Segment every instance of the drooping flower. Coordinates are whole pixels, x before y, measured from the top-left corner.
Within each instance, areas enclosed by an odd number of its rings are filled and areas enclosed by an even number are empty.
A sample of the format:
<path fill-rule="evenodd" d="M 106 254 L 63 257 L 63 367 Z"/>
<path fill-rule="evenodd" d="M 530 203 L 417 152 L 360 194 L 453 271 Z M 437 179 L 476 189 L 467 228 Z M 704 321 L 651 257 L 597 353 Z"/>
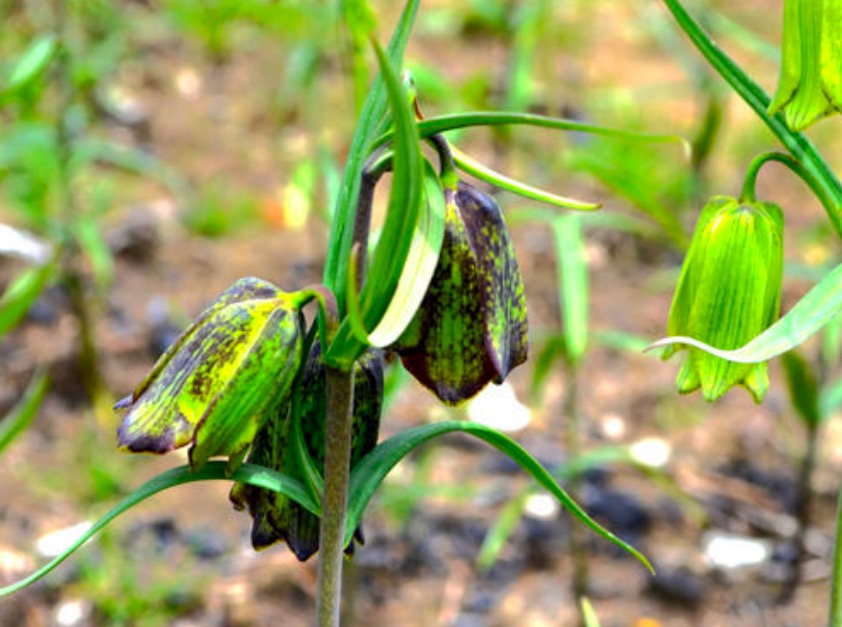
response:
<path fill-rule="evenodd" d="M 324 455 L 326 403 L 326 369 L 317 341 L 312 348 L 301 375 L 294 385 L 289 404 L 273 414 L 257 434 L 248 462 L 277 470 L 305 482 L 302 455 L 304 449 L 319 473 L 323 473 Z M 317 551 L 319 546 L 319 518 L 282 494 L 242 483 L 236 483 L 229 496 L 237 510 L 247 508 L 253 519 L 251 539 L 254 548 L 260 550 L 280 541 L 286 542 L 298 559 L 304 561 Z M 368 351 L 355 363 L 351 463 L 351 469 L 377 444 L 383 397 L 383 367 L 380 352 Z M 363 542 L 362 531 L 357 528 L 355 537 L 358 542 Z"/>
<path fill-rule="evenodd" d="M 399 354 L 405 367 L 420 382 L 445 403 L 456 404 L 476 394 L 491 381 L 501 383 L 512 369 L 526 360 L 528 347 L 527 317 L 523 283 L 506 225 L 499 207 L 492 198 L 467 184 L 460 182 L 457 191 L 446 198 L 445 233 L 438 264 L 428 290 L 414 319 L 392 349 Z"/>
<path fill-rule="evenodd" d="M 761 202 L 742 202 L 732 197 L 720 196 L 712 199 L 702 211 L 685 260 L 669 314 L 668 333 L 672 336 L 688 336 L 723 350 L 739 348 L 770 326 L 779 316 L 782 280 L 783 252 L 783 214 L 776 204 Z M 689 352 L 675 382 L 680 392 L 688 393 L 701 388 L 704 399 L 714 401 L 736 384 L 743 384 L 759 404 L 768 389 L 767 363 L 747 364 L 730 362 L 693 347 L 678 345 L 666 350 L 664 359 L 684 348 Z"/>
<path fill-rule="evenodd" d="M 302 320 L 296 295 L 287 293 L 260 279 L 246 278 L 238 281 L 223 293 L 206 309 L 161 357 L 133 394 L 118 402 L 115 408 L 128 410 L 118 431 L 119 447 L 132 452 L 164 453 L 188 444 L 191 465 L 197 469 L 211 457 L 228 455 L 233 467 L 242 458 L 258 431 L 265 410 L 279 404 L 289 391 L 302 353 Z"/>
<path fill-rule="evenodd" d="M 799 131 L 808 127 L 827 115 L 842 111 L 842 0 L 784 0 L 784 16 L 781 71 L 777 91 L 769 109 L 770 115 L 783 110 L 788 124 L 793 130 Z"/>

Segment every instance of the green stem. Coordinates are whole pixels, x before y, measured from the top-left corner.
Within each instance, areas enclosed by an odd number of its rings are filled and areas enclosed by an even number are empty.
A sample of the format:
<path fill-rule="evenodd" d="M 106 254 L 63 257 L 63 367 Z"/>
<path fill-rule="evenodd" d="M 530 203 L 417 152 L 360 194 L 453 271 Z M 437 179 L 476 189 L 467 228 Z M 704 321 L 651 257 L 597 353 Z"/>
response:
<path fill-rule="evenodd" d="M 327 366 L 327 408 L 325 442 L 325 480 L 320 531 L 320 549 L 319 553 L 317 614 L 319 627 L 339 627 L 340 617 L 344 540 L 347 512 L 347 499 L 350 471 L 352 410 L 353 404 L 353 372 L 346 372 Z"/>
<path fill-rule="evenodd" d="M 70 297 L 71 304 L 79 326 L 78 335 L 78 361 L 81 383 L 98 417 L 110 414 L 109 404 L 99 371 L 91 302 L 85 289 L 84 280 L 78 261 L 80 248 L 73 227 L 78 211 L 78 207 L 71 168 L 74 149 L 74 141 L 69 124 L 70 112 L 77 97 L 76 89 L 72 78 L 72 61 L 67 43 L 71 16 L 69 12 L 72 8 L 63 0 L 58 0 L 54 7 L 56 37 L 59 47 L 56 59 L 56 74 L 58 78 L 58 99 L 56 113 L 56 143 L 58 155 L 57 194 L 59 206 L 57 212 L 61 246 L 61 257 L 62 279 Z"/>
<path fill-rule="evenodd" d="M 449 143 L 442 134 L 435 134 L 429 137 L 430 142 L 436 151 L 438 155 L 440 163 L 440 177 L 443 187 L 453 190 L 457 190 L 458 176 L 454 160 L 454 156 Z"/>
<path fill-rule="evenodd" d="M 813 181 L 811 172 L 802 166 L 797 160 L 790 156 L 782 153 L 771 151 L 773 152 L 766 152 L 756 156 L 749 165 L 745 177 L 740 199 L 743 202 L 756 202 L 756 195 L 755 191 L 757 178 L 760 170 L 765 164 L 772 161 L 776 161 L 786 166 L 797 175 L 809 186 L 813 189 Z"/>
<path fill-rule="evenodd" d="M 828 623 L 829 627 L 842 627 L 842 491 L 840 491 L 837 508 L 838 507 L 835 539 L 834 543 L 833 568 L 831 583 L 830 613 Z"/>
<path fill-rule="evenodd" d="M 785 147 L 810 175 L 808 183 L 813 191 L 822 202 L 832 225 L 838 236 L 842 239 L 842 185 L 809 139 L 801 133 L 790 130 L 782 114 L 769 115 L 767 111 L 772 98 L 725 53 L 717 46 L 701 27 L 686 11 L 678 0 L 663 0 L 679 26 L 691 40 L 697 49 L 726 82 L 735 90 L 777 137 Z"/>
<path fill-rule="evenodd" d="M 567 393 L 564 401 L 563 414 L 566 428 L 565 435 L 568 464 L 575 466 L 579 464 L 582 458 L 581 435 L 581 427 L 578 404 L 578 385 L 577 368 L 571 364 L 566 367 Z M 573 565 L 572 592 L 576 600 L 587 596 L 589 585 L 589 568 L 588 557 L 584 527 L 574 524 L 571 528 L 570 541 L 570 547 Z M 577 474 L 569 479 L 569 492 L 574 499 L 579 500 L 581 484 L 581 475 Z"/>

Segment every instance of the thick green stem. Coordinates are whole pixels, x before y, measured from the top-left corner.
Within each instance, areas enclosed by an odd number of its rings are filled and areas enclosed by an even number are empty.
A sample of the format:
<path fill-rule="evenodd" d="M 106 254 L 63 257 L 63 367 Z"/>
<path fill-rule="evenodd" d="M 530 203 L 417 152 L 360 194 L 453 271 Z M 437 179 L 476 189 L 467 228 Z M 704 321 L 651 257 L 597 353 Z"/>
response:
<path fill-rule="evenodd" d="M 319 557 L 317 614 L 319 627 L 338 627 L 340 623 L 341 591 L 343 556 L 347 509 L 347 499 L 350 471 L 352 408 L 353 404 L 353 372 L 345 372 L 328 366 L 327 371 L 327 408 L 325 442 L 324 494 L 322 500 L 322 514 L 320 530 L 320 548 Z"/>

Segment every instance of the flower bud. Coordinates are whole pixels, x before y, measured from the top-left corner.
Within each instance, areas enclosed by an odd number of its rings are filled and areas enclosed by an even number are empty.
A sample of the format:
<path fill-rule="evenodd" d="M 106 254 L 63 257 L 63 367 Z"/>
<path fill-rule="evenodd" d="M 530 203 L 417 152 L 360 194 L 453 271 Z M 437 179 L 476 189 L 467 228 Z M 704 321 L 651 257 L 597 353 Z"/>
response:
<path fill-rule="evenodd" d="M 239 280 L 212 303 L 159 359 L 151 371 L 133 394 L 117 403 L 115 409 L 128 409 L 118 432 L 119 447 L 132 452 L 164 453 L 190 443 L 190 463 L 196 469 L 213 456 L 230 456 L 233 465 L 245 452 L 257 433 L 263 412 L 280 401 L 289 391 L 302 354 L 301 318 L 295 297 L 262 280 L 249 278 Z"/>
<path fill-rule="evenodd" d="M 689 336 L 719 349 L 728 350 L 741 347 L 770 326 L 779 316 L 782 281 L 783 251 L 783 215 L 777 204 L 759 202 L 741 202 L 734 198 L 721 196 L 712 199 L 702 211 L 684 263 L 669 315 L 668 332 L 670 336 Z M 730 362 L 693 347 L 679 345 L 669 349 L 663 356 L 668 357 L 678 350 L 687 349 L 688 355 L 678 374 L 676 384 L 680 393 L 688 393 L 700 388 L 706 401 L 716 400 L 735 384 L 743 384 L 759 404 L 768 388 L 767 363 L 747 364 Z"/>
<path fill-rule="evenodd" d="M 404 365 L 413 376 L 445 403 L 456 404 L 476 394 L 490 381 L 501 383 L 512 369 L 526 360 L 528 345 L 527 319 L 523 282 L 510 239 L 500 208 L 491 197 L 460 181 L 456 194 L 447 196 L 444 238 L 437 266 L 424 300 L 410 325 L 392 348 L 400 355 Z"/>
<path fill-rule="evenodd" d="M 295 431 L 296 423 L 300 428 L 303 445 L 318 470 L 323 473 L 326 405 L 326 372 L 318 341 L 312 348 L 302 373 L 294 385 L 290 404 L 274 414 L 257 434 L 248 462 L 272 468 L 305 481 Z M 238 482 L 231 490 L 230 498 L 236 509 L 241 510 L 247 507 L 253 519 L 251 540 L 254 548 L 259 550 L 284 540 L 300 561 L 308 559 L 319 547 L 319 518 L 282 494 Z M 377 443 L 383 395 L 383 367 L 380 352 L 368 351 L 357 361 L 355 367 L 351 462 L 352 469 Z M 364 541 L 359 527 L 354 536 L 358 542 Z"/>
<path fill-rule="evenodd" d="M 783 109 L 788 124 L 793 130 L 800 131 L 835 111 L 842 111 L 842 0 L 785 0 L 781 70 L 777 92 L 769 108 L 770 115 Z"/>

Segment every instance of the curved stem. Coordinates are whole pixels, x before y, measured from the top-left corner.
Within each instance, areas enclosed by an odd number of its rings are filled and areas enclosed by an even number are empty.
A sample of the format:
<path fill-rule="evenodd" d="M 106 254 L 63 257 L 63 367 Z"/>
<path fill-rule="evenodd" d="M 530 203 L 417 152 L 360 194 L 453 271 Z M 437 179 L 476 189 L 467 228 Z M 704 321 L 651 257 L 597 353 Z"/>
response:
<path fill-rule="evenodd" d="M 746 173 L 740 198 L 741 202 L 754 202 L 756 198 L 755 188 L 758 175 L 761 168 L 767 163 L 774 161 L 778 162 L 784 165 L 797 175 L 813 190 L 816 183 L 811 172 L 798 161 L 791 156 L 780 152 L 770 151 L 756 156 L 749 165 Z M 823 205 L 825 204 L 825 199 L 820 198 Z"/>
<path fill-rule="evenodd" d="M 789 129 L 782 114 L 768 115 L 768 108 L 771 101 L 770 96 L 741 69 L 727 54 L 722 51 L 687 12 L 678 0 L 663 0 L 679 26 L 691 40 L 695 47 L 717 72 L 743 99 L 769 128 L 804 169 L 810 173 L 809 185 L 821 202 L 836 233 L 842 240 L 842 185 L 809 139 L 804 135 Z"/>
<path fill-rule="evenodd" d="M 455 190 L 458 182 L 458 175 L 456 169 L 453 152 L 449 143 L 442 134 L 435 134 L 428 137 L 429 141 L 436 151 L 438 155 L 440 163 L 440 177 L 443 187 Z"/>
<path fill-rule="evenodd" d="M 368 243 L 370 229 L 372 208 L 376 185 L 382 176 L 392 168 L 392 152 L 388 150 L 381 150 L 372 153 L 366 161 L 362 171 L 354 225 L 351 253 L 355 261 L 358 280 L 356 286 L 357 290 L 361 290 L 367 267 Z"/>

